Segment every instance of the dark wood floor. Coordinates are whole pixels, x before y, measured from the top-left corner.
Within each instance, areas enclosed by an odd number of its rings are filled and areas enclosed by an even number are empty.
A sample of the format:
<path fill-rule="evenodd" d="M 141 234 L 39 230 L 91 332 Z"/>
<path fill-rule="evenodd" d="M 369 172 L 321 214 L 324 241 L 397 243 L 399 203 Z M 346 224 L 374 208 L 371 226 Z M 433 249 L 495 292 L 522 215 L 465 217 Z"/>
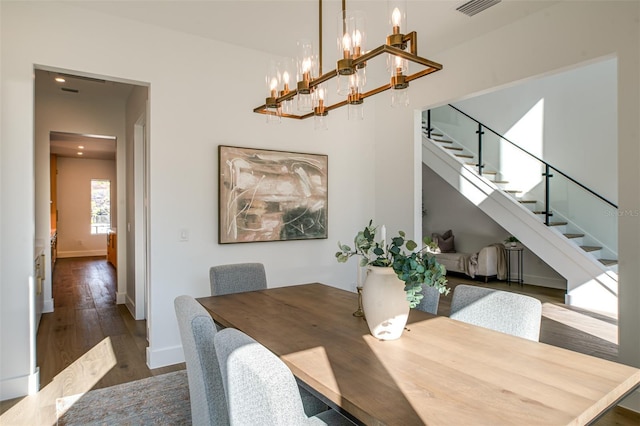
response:
<path fill-rule="evenodd" d="M 38 396 L 0 402 L 1 424 L 48 424 L 55 424 L 55 398 L 135 380 L 185 368 L 183 364 L 152 370 L 146 366 L 146 321 L 135 321 L 124 305 L 116 305 L 116 270 L 102 258 L 82 258 L 59 259 L 54 270 L 53 281 L 54 312 L 42 316 L 37 336 L 37 356 L 40 369 L 41 390 Z M 617 320 L 603 315 L 573 308 L 563 304 L 564 291 L 526 285 L 521 287 L 497 281 L 486 283 L 470 280 L 457 276 L 449 276 L 449 286 L 453 288 L 462 283 L 477 285 L 529 294 L 543 301 L 543 315 L 540 341 L 549 344 L 615 361 L 617 357 Z M 600 426 L 636 426 L 640 424 L 640 415 L 617 407 L 596 423 Z M 441 297 L 438 314 L 449 315 L 451 295 Z M 112 365 L 102 366 L 100 361 L 105 358 L 113 359 Z"/>

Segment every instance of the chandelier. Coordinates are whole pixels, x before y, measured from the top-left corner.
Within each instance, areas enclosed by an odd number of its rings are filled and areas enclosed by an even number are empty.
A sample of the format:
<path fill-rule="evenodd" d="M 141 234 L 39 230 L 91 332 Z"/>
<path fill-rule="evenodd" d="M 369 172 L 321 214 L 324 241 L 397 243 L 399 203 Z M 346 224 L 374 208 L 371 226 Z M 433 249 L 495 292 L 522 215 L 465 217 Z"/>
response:
<path fill-rule="evenodd" d="M 338 17 L 338 34 L 337 39 L 340 59 L 337 61 L 336 68 L 323 74 L 322 69 L 322 0 L 319 0 L 319 54 L 314 53 L 312 43 L 307 40 L 298 41 L 298 54 L 295 60 L 270 61 L 267 71 L 266 79 L 268 94 L 264 104 L 254 108 L 254 112 L 267 115 L 267 122 L 279 122 L 281 117 L 299 119 L 316 117 L 316 128 L 326 128 L 325 118 L 330 110 L 348 106 L 348 119 L 363 119 L 362 106 L 364 99 L 390 89 L 393 90 L 391 100 L 392 106 L 401 106 L 408 105 L 407 89 L 412 81 L 442 69 L 442 65 L 417 55 L 417 33 L 413 31 L 406 34 L 402 32 L 406 23 L 406 0 L 388 1 L 391 29 L 391 34 L 387 36 L 385 43 L 369 51 L 365 51 L 366 36 L 364 12 L 358 11 L 346 11 L 346 0 L 342 0 L 342 9 Z M 387 72 L 390 76 L 390 82 L 366 91 L 366 68 L 373 59 L 382 55 L 386 57 Z M 335 78 L 337 79 L 337 92 L 338 100 L 332 105 L 329 101 L 329 92 L 326 83 Z M 421 70 L 409 74 L 409 63 L 417 64 Z"/>

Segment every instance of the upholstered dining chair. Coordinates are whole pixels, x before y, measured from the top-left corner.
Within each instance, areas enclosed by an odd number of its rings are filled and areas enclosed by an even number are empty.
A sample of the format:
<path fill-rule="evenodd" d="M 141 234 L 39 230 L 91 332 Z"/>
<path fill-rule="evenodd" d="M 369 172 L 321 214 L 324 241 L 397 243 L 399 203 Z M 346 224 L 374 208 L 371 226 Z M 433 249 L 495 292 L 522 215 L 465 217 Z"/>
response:
<path fill-rule="evenodd" d="M 228 425 L 229 421 L 224 387 L 217 356 L 214 345 L 214 340 L 217 330 L 213 320 L 207 311 L 193 297 L 184 295 L 173 300 L 186 362 L 192 418 L 192 425 Z"/>
<path fill-rule="evenodd" d="M 540 330 L 542 306 L 540 301 L 532 297 L 520 294 L 474 286 L 460 284 L 455 287 L 452 298 L 450 318 L 531 340 L 538 341 Z"/>
<path fill-rule="evenodd" d="M 354 425 L 335 410 L 328 410 L 309 418 L 305 413 L 295 378 L 285 363 L 261 344 L 237 329 L 227 328 L 217 333 L 214 339 L 216 352 L 218 357 L 228 404 L 229 418 L 231 425 L 323 425 Z"/>
<path fill-rule="evenodd" d="M 415 308 L 432 314 L 437 315 L 440 297 L 440 292 L 436 288 L 429 286 L 424 285 L 421 291 L 423 297 L 420 302 Z"/>
<path fill-rule="evenodd" d="M 215 296 L 257 290 L 266 289 L 267 285 L 265 269 L 263 263 L 239 263 L 237 264 L 230 264 L 214 266 L 210 268 L 209 273 L 211 290 L 211 294 Z"/>
<path fill-rule="evenodd" d="M 231 294 L 257 290 L 266 289 L 267 285 L 265 269 L 263 263 L 238 263 L 213 266 L 209 269 L 211 292 L 212 296 Z M 304 388 L 300 387 L 299 392 L 302 399 L 305 412 L 310 416 L 327 410 L 329 407 Z M 223 328 L 216 324 L 217 331 L 219 331 Z"/>

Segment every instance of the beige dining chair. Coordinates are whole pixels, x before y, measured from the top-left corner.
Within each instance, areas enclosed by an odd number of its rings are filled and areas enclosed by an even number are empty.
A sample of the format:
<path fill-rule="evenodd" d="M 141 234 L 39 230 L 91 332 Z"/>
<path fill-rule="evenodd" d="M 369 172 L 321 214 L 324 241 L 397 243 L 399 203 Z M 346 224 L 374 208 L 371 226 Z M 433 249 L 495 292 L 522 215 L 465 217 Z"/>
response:
<path fill-rule="evenodd" d="M 192 420 L 192 425 L 228 425 L 229 421 L 225 394 L 217 356 L 214 346 L 214 337 L 217 331 L 213 320 L 207 311 L 193 297 L 184 295 L 177 297 L 174 301 L 174 306 L 178 322 L 179 330 L 185 357 L 190 399 Z"/>
<path fill-rule="evenodd" d="M 228 403 L 230 425 L 354 425 L 351 422 L 334 410 L 327 410 L 314 416 L 309 416 L 305 413 L 295 377 L 285 363 L 261 344 L 237 329 L 227 328 L 217 333 L 214 339 L 216 352 L 220 361 L 220 367 Z"/>
<path fill-rule="evenodd" d="M 267 285 L 265 269 L 263 263 L 239 263 L 235 264 L 218 265 L 211 267 L 209 271 L 211 292 L 212 296 L 266 289 Z"/>
<path fill-rule="evenodd" d="M 540 300 L 525 295 L 487 288 L 462 284 L 455 287 L 452 298 L 450 318 L 501 332 L 535 341 L 539 341 L 542 307 Z"/>

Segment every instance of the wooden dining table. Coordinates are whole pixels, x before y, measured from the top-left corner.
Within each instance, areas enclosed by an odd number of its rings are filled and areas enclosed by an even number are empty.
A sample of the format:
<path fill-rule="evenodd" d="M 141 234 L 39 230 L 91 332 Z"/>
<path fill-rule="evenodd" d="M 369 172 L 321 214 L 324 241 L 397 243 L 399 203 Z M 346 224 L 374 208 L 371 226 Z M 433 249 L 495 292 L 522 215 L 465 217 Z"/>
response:
<path fill-rule="evenodd" d="M 326 285 L 314 283 L 249 292 L 198 298 L 219 325 L 239 329 L 267 347 L 285 362 L 299 381 L 334 407 L 360 423 L 370 425 L 579 425 L 590 423 L 640 385 L 640 369 L 537 342 L 528 340 L 412 309 L 403 335 L 397 340 L 381 341 L 370 335 L 365 319 L 351 315 L 358 307 L 357 294 Z"/>

